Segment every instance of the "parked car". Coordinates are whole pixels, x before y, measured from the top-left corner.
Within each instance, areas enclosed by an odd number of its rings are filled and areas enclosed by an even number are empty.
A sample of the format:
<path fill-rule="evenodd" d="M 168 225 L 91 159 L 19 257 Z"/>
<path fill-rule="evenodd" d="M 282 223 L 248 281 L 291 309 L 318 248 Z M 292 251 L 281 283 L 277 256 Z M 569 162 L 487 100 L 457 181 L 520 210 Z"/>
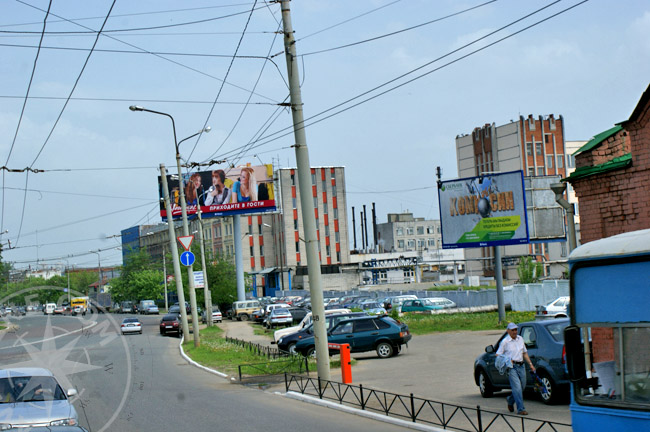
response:
<path fill-rule="evenodd" d="M 297 331 L 281 336 L 277 341 L 278 349 L 285 352 L 296 354 L 295 346 L 298 341 L 304 338 L 313 336 L 313 322 L 310 320 L 309 324 Z M 367 316 L 367 314 L 363 312 L 351 312 L 347 313 L 335 314 L 326 315 L 326 328 L 329 330 L 340 321 L 355 317 Z"/>
<path fill-rule="evenodd" d="M 25 308 L 21 306 L 17 306 L 12 309 L 12 315 L 15 316 L 25 316 L 26 314 L 26 310 Z"/>
<path fill-rule="evenodd" d="M 568 317 L 568 310 L 570 302 L 570 296 L 562 296 L 550 302 L 547 306 L 539 305 L 535 305 L 536 311 L 535 318 L 539 320 L 540 319 L 564 318 Z"/>
<path fill-rule="evenodd" d="M 569 396 L 569 382 L 565 367 L 564 350 L 564 329 L 569 325 L 569 319 L 564 319 L 528 322 L 518 324 L 518 333 L 524 340 L 530 358 L 538 373 L 547 391 L 539 393 L 544 404 L 552 404 Z M 494 392 L 510 388 L 507 375 L 501 375 L 495 366 L 496 352 L 502 340 L 508 334 L 504 333 L 494 345 L 489 345 L 485 348 L 485 352 L 477 357 L 474 366 L 474 378 L 483 398 L 491 397 Z M 534 380 L 529 374 L 526 381 L 526 389 L 534 390 Z M 526 365 L 527 374 L 530 368 Z"/>
<path fill-rule="evenodd" d="M 120 304 L 119 313 L 134 313 L 138 311 L 137 310 L 134 312 L 133 307 L 135 306 L 133 302 L 131 301 L 124 301 Z"/>
<path fill-rule="evenodd" d="M 180 306 L 176 304 L 177 305 L 170 306 L 168 310 L 168 314 L 172 314 L 181 315 L 181 311 Z"/>
<path fill-rule="evenodd" d="M 412 337 L 407 325 L 387 316 L 370 316 L 343 320 L 336 324 L 328 333 L 328 343 L 350 344 L 351 352 L 365 352 L 375 350 L 380 358 L 387 358 L 400 353 L 402 345 L 408 343 Z M 314 337 L 299 340 L 295 347 L 296 351 L 305 356 L 312 356 L 315 351 Z"/>
<path fill-rule="evenodd" d="M 78 415 L 69 398 L 77 394 L 75 388 L 64 391 L 50 370 L 42 368 L 16 368 L 0 370 L 0 398 L 4 403 L 0 403 L 0 422 L 1 426 L 10 425 L 14 428 L 25 428 L 45 425 L 52 426 L 74 426 L 78 424 Z"/>
<path fill-rule="evenodd" d="M 137 333 L 142 334 L 142 324 L 137 317 L 129 317 L 128 318 L 124 318 L 120 326 L 121 331 L 122 335 L 129 333 Z"/>
<path fill-rule="evenodd" d="M 302 321 L 306 315 L 310 312 L 308 309 L 300 307 L 292 307 L 288 309 L 292 316 L 292 324 L 298 323 Z"/>
<path fill-rule="evenodd" d="M 245 301 L 237 301 L 232 304 L 232 319 L 236 319 L 240 321 L 246 321 L 250 319 L 252 314 L 257 310 L 261 308 L 261 303 L 257 300 L 247 300 Z"/>
<path fill-rule="evenodd" d="M 416 300 L 418 296 L 412 295 L 398 295 L 400 296 L 395 296 L 385 297 L 383 306 L 386 310 L 391 311 L 395 307 L 399 311 L 403 302 L 407 300 Z"/>
<path fill-rule="evenodd" d="M 366 313 L 370 315 L 382 315 L 387 313 L 386 309 L 378 302 L 374 300 L 366 300 L 357 306 L 361 309 Z"/>
<path fill-rule="evenodd" d="M 277 330 L 274 333 L 274 342 L 270 343 L 277 343 L 281 337 L 300 331 L 306 328 L 312 321 L 312 313 L 308 312 L 303 319 L 299 324 L 295 326 Z M 348 309 L 343 309 L 335 309 L 325 310 L 325 316 L 337 314 L 347 313 L 352 312 Z"/>
<path fill-rule="evenodd" d="M 54 314 L 57 315 L 63 315 L 65 311 L 65 307 L 63 306 L 56 306 L 53 311 Z"/>
<path fill-rule="evenodd" d="M 138 310 L 140 314 L 144 314 L 148 315 L 150 314 L 154 314 L 158 315 L 159 313 L 159 309 L 158 307 L 153 300 L 141 300 L 138 306 Z"/>
<path fill-rule="evenodd" d="M 456 307 L 456 304 L 452 301 L 448 299 L 440 297 L 434 298 L 426 298 L 411 300 L 407 300 L 402 303 L 401 308 L 401 312 L 405 313 L 408 312 L 426 312 L 430 311 Z"/>
<path fill-rule="evenodd" d="M 167 314 L 162 317 L 159 326 L 160 334 L 165 335 L 169 333 L 175 333 L 180 337 L 182 333 L 182 322 L 177 314 Z"/>
<path fill-rule="evenodd" d="M 220 323 L 222 322 L 222 314 L 218 306 L 214 305 L 212 307 L 212 322 L 215 323 L 215 322 Z M 204 310 L 201 315 L 203 323 L 207 323 L 206 314 L 208 313 Z"/>
<path fill-rule="evenodd" d="M 267 316 L 264 322 L 264 326 L 270 329 L 274 327 L 282 325 L 283 326 L 291 325 L 293 320 L 292 316 L 288 308 L 281 307 L 277 307 L 272 309 Z"/>

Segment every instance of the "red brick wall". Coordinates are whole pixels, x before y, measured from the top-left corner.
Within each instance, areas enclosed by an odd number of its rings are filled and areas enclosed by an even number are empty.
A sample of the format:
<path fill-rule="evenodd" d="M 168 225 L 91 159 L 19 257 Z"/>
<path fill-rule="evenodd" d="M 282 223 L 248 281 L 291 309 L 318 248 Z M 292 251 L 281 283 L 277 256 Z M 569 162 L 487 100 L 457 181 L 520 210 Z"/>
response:
<path fill-rule="evenodd" d="M 644 107 L 636 118 L 623 124 L 624 130 L 609 139 L 591 151 L 576 156 L 576 167 L 598 165 L 629 152 L 632 156 L 632 165 L 626 168 L 584 178 L 572 182 L 579 204 L 581 244 L 624 232 L 650 228 L 650 102 Z"/>

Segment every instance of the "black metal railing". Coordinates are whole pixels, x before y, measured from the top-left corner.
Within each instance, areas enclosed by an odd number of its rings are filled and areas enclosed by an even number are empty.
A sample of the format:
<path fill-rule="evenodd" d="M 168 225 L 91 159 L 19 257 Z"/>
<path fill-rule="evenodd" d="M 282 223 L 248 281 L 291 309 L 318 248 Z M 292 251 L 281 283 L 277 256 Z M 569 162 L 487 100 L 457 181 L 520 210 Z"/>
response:
<path fill-rule="evenodd" d="M 255 354 L 260 356 L 264 356 L 270 359 L 272 358 L 289 357 L 290 355 L 289 353 L 279 350 L 278 348 L 266 346 L 260 344 L 233 338 L 226 336 L 225 341 L 245 348 L 251 352 Z"/>
<path fill-rule="evenodd" d="M 293 391 L 352 406 L 408 421 L 468 432 L 510 431 L 515 432 L 535 431 L 540 432 L 551 431 L 558 432 L 571 431 L 571 425 L 563 423 L 484 410 L 479 406 L 472 408 L 416 397 L 412 394 L 404 395 L 377 390 L 359 385 L 353 385 L 286 373 L 285 378 L 286 392 Z"/>
<path fill-rule="evenodd" d="M 267 380 L 272 376 L 278 376 L 281 383 L 281 377 L 290 373 L 295 373 L 296 369 L 300 373 L 309 373 L 309 358 L 301 356 L 294 355 L 289 356 L 287 360 L 280 360 L 276 359 L 265 362 L 255 363 L 250 363 L 238 365 L 239 382 L 241 382 L 263 378 Z"/>

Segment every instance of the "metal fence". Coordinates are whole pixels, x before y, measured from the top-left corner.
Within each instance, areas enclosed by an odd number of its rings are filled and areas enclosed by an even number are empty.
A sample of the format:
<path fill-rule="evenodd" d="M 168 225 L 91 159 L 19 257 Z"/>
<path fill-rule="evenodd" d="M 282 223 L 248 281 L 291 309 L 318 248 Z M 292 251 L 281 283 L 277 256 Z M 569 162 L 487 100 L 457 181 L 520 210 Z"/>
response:
<path fill-rule="evenodd" d="M 263 345 L 256 343 L 226 336 L 225 338 L 226 342 L 234 344 L 243 347 L 247 349 L 251 352 L 260 356 L 265 356 L 270 359 L 272 358 L 289 357 L 289 353 L 281 351 L 277 348 Z"/>
<path fill-rule="evenodd" d="M 247 382 L 260 381 L 258 380 L 281 382 L 282 378 L 289 373 L 295 373 L 296 369 L 300 373 L 309 373 L 309 358 L 298 355 L 291 355 L 285 360 L 274 359 L 266 362 L 254 363 L 250 363 L 238 365 L 238 371 L 239 381 L 243 383 Z"/>
<path fill-rule="evenodd" d="M 558 432 L 571 431 L 571 425 L 563 423 L 484 410 L 478 406 L 472 408 L 416 397 L 412 394 L 404 395 L 377 390 L 359 385 L 353 385 L 296 375 L 285 374 L 285 387 L 287 392 L 295 391 L 305 395 L 315 396 L 321 399 L 329 400 L 392 417 L 431 426 L 437 426 L 447 429 L 470 432 L 508 431 L 517 432 L 535 431 L 542 432 L 551 431 Z"/>

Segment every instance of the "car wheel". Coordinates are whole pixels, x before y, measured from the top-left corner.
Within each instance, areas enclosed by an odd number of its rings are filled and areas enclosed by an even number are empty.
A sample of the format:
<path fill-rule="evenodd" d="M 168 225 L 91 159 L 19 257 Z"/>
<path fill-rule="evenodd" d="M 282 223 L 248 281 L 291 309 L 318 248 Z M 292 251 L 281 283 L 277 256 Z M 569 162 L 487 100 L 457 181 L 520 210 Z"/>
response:
<path fill-rule="evenodd" d="M 312 358 L 316 356 L 315 349 L 315 347 L 311 347 L 306 350 L 305 355 L 307 357 L 312 357 Z"/>
<path fill-rule="evenodd" d="M 295 347 L 296 343 L 294 342 L 295 343 L 290 343 L 287 347 L 287 351 L 291 354 L 295 355 L 297 352 Z"/>
<path fill-rule="evenodd" d="M 546 372 L 540 371 L 538 374 L 547 392 L 540 392 L 540 396 L 544 404 L 551 405 L 556 403 L 559 397 L 556 384 L 550 376 Z"/>
<path fill-rule="evenodd" d="M 242 322 L 243 321 L 247 321 L 249 320 L 249 316 L 246 314 L 242 314 L 240 318 Z"/>
<path fill-rule="evenodd" d="M 380 358 L 388 358 L 392 356 L 394 352 L 394 348 L 393 347 L 390 343 L 386 342 L 382 342 L 377 345 L 376 350 L 377 353 Z"/>
<path fill-rule="evenodd" d="M 485 371 L 481 369 L 479 372 L 478 383 L 481 395 L 485 398 L 488 398 L 492 396 L 494 392 L 494 390 Z"/>

